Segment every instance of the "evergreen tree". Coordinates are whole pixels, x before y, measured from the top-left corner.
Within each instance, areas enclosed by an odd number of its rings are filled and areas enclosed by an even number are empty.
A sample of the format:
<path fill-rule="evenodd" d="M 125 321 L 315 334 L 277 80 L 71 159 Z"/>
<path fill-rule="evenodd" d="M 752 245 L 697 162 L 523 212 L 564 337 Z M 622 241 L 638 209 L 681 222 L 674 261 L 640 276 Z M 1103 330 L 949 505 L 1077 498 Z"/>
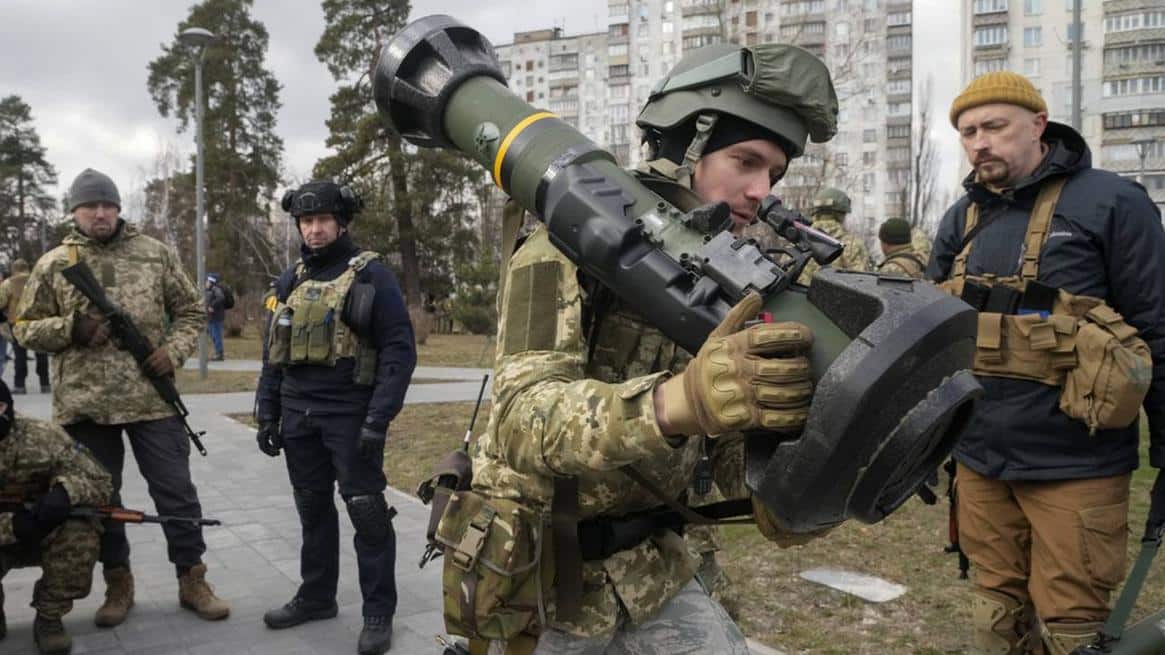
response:
<path fill-rule="evenodd" d="M 57 183 L 57 173 L 46 157 L 46 151 L 33 124 L 31 108 L 16 94 L 0 99 L 0 237 L 0 250 L 8 259 L 22 257 L 31 262 L 56 242 L 49 239 L 50 223 L 55 214 L 56 201 L 44 188 Z"/>
<path fill-rule="evenodd" d="M 254 0 L 203 0 L 191 8 L 189 16 L 178 25 L 172 43 L 163 46 L 163 53 L 149 64 L 148 89 L 161 116 L 177 116 L 181 130 L 189 129 L 196 118 L 195 95 L 195 50 L 181 42 L 177 35 L 189 27 L 202 27 L 216 34 L 216 40 L 206 47 L 203 69 L 205 169 L 208 231 L 207 270 L 221 271 L 238 291 L 265 287 L 266 272 L 273 267 L 272 248 L 268 238 L 268 199 L 273 198 L 278 181 L 284 142 L 274 131 L 279 103 L 280 84 L 264 64 L 269 40 L 266 28 L 249 14 Z"/>

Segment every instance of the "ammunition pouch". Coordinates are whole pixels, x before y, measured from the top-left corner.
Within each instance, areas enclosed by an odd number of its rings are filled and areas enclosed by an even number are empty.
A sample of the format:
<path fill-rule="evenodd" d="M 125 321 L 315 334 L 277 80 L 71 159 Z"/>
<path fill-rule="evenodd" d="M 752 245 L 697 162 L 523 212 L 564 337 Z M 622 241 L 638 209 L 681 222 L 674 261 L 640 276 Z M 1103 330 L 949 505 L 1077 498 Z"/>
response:
<path fill-rule="evenodd" d="M 490 498 L 471 490 L 452 492 L 434 537 L 445 552 L 442 580 L 445 624 L 449 632 L 473 639 L 508 640 L 524 632 L 537 635 L 545 621 L 544 595 L 553 579 L 552 558 L 544 517 L 511 499 Z"/>
<path fill-rule="evenodd" d="M 1067 374 L 1060 402 L 1060 409 L 1071 417 L 1083 421 L 1093 434 L 1097 429 L 1114 429 L 1126 427 L 1136 420 L 1152 380 L 1152 361 L 1149 347 L 1115 310 L 1104 304 L 1100 304 L 1087 312 L 1075 337 L 1078 365 Z"/>

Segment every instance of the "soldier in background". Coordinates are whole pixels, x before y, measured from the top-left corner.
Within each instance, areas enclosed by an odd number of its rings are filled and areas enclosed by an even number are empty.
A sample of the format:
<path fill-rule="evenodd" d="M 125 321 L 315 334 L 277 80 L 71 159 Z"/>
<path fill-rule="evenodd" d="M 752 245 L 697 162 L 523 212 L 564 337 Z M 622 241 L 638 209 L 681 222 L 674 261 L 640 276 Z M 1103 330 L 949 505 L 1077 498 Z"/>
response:
<path fill-rule="evenodd" d="M 911 227 L 911 244 L 914 251 L 924 262 L 929 262 L 930 257 L 933 247 L 933 243 L 930 237 L 922 230 L 917 227 Z"/>
<path fill-rule="evenodd" d="M 201 518 L 201 507 L 189 468 L 190 444 L 180 420 L 151 384 L 147 376 L 170 376 L 194 350 L 207 320 L 201 296 L 188 278 L 175 250 L 140 232 L 120 217 L 120 195 L 110 177 L 88 168 L 75 179 L 67 195 L 75 226 L 62 243 L 38 260 L 27 283 L 14 326 L 15 337 L 30 348 L 53 353 L 53 417 L 113 475 L 114 503 L 119 504 L 125 453 L 124 431 L 159 514 Z M 216 596 L 207 582 L 202 556 L 206 549 L 200 527 L 186 523 L 163 525 L 170 561 L 176 566 L 180 605 L 208 621 L 228 617 L 231 606 Z M 112 301 L 128 313 L 143 335 L 157 346 L 142 369 L 128 351 L 121 350 L 110 340 L 111 325 L 59 272 L 74 262 L 86 262 Z M 123 622 L 134 601 L 134 585 L 124 524 L 112 523 L 102 536 L 100 557 L 107 586 L 106 599 L 94 618 L 98 626 L 111 627 Z"/>
<path fill-rule="evenodd" d="M 36 645 L 41 654 L 68 654 L 73 643 L 62 622 L 62 617 L 72 609 L 73 601 L 89 595 L 93 568 L 98 555 L 100 527 L 96 520 L 67 518 L 72 505 L 102 505 L 108 503 L 112 489 L 110 476 L 85 447 L 73 441 L 62 429 L 51 423 L 16 415 L 11 394 L 6 384 L 0 380 L 0 495 L 35 500 L 31 508 L 0 506 L 0 581 L 11 569 L 40 566 L 44 573 L 33 589 L 32 607 L 37 610 L 32 631 Z M 3 610 L 4 592 L 0 586 L 0 641 L 6 637 L 6 624 Z"/>
<path fill-rule="evenodd" d="M 917 279 L 921 279 L 925 271 L 926 261 L 915 251 L 911 240 L 912 236 L 911 227 L 907 221 L 897 218 L 893 218 L 884 222 L 879 230 L 879 238 L 881 250 L 884 257 L 876 272 L 903 276 Z"/>
<path fill-rule="evenodd" d="M 15 313 L 29 276 L 29 267 L 26 261 L 18 258 L 11 264 L 11 275 L 0 284 L 0 312 L 6 315 L 10 323 L 16 321 Z M 14 339 L 13 344 L 14 375 L 13 394 L 20 395 L 27 393 L 25 383 L 28 372 L 28 349 Z M 34 352 L 35 368 L 37 374 L 41 393 L 51 392 L 48 358 L 48 354 L 41 352 Z"/>
<path fill-rule="evenodd" d="M 849 196 L 839 189 L 830 187 L 823 187 L 815 197 L 810 212 L 814 227 L 840 241 L 845 246 L 841 256 L 830 265 L 835 268 L 854 271 L 870 271 L 870 260 L 867 248 L 860 239 L 848 231 L 844 226 L 845 217 L 851 212 L 851 202 Z M 814 261 L 810 260 L 799 278 L 798 282 L 807 285 L 820 266 Z"/>

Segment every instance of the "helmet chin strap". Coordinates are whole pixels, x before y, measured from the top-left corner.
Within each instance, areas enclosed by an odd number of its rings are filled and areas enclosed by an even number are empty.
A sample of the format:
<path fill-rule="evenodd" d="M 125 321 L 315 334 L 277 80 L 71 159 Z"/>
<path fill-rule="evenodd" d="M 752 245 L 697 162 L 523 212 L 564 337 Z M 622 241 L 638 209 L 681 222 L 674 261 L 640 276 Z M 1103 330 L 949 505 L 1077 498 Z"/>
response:
<path fill-rule="evenodd" d="M 711 136 L 712 131 L 718 119 L 718 113 L 701 113 L 696 120 L 696 131 L 685 152 L 683 160 L 676 170 L 676 182 L 682 186 L 691 189 L 692 176 L 696 165 L 703 153 Z"/>

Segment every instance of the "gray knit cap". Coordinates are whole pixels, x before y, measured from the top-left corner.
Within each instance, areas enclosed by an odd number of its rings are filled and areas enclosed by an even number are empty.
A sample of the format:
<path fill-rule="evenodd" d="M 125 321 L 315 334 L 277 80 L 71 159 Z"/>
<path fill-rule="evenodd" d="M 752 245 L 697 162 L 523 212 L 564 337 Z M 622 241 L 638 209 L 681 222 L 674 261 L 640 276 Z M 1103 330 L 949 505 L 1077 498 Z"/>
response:
<path fill-rule="evenodd" d="M 111 178 L 104 174 L 88 167 L 74 179 L 68 193 L 70 212 L 74 210 L 80 205 L 93 202 L 106 202 L 114 204 L 121 208 L 120 196 L 116 185 Z"/>

